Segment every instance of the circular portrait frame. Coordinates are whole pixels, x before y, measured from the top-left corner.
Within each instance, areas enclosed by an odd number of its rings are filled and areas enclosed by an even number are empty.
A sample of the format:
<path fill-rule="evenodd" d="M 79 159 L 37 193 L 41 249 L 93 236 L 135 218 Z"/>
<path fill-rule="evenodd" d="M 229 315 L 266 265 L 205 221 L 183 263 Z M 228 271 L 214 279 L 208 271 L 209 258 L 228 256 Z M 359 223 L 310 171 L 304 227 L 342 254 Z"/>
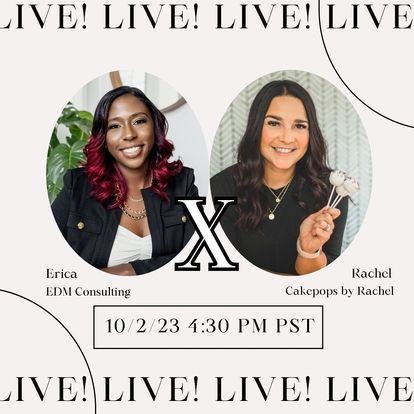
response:
<path fill-rule="evenodd" d="M 133 80 L 129 85 L 114 87 L 109 72 L 96 78 L 81 88 L 65 106 L 54 128 L 48 150 L 46 175 L 48 195 L 54 217 L 61 233 L 72 249 L 89 264 L 108 273 L 125 276 L 142 275 L 158 269 L 173 259 L 184 247 L 194 232 L 194 228 L 183 207 L 175 203 L 176 197 L 193 197 L 206 194 L 208 187 L 208 154 L 201 128 L 190 106 L 185 102 L 165 112 L 158 108 L 154 101 L 163 109 L 166 96 L 181 96 L 167 83 L 154 75 L 143 72 L 131 71 L 134 75 Z"/>
<path fill-rule="evenodd" d="M 321 131 L 326 144 L 326 157 L 328 166 L 333 170 L 345 170 L 348 177 L 355 177 L 358 181 L 360 190 L 351 196 L 348 205 L 348 214 L 343 232 L 342 243 L 339 255 L 349 246 L 360 228 L 368 206 L 372 184 L 372 168 L 370 147 L 365 130 L 358 114 L 344 94 L 336 87 L 328 81 L 321 77 L 312 73 L 296 70 L 285 70 L 268 74 L 257 79 L 244 88 L 232 102 L 223 116 L 214 139 L 210 160 L 210 172 L 212 191 L 212 196 L 237 196 L 234 192 L 235 183 L 227 187 L 228 191 L 224 191 L 222 185 L 226 169 L 231 171 L 231 166 L 240 165 L 239 145 L 242 138 L 245 133 L 250 109 L 255 98 L 263 87 L 274 81 L 292 81 L 298 84 L 307 91 L 316 108 L 317 122 Z M 235 247 L 247 260 L 261 268 L 277 274 L 296 274 L 297 269 L 286 272 L 257 262 L 253 253 L 248 253 L 238 240 L 243 237 L 240 222 L 236 225 L 240 212 L 233 206 L 235 219 L 230 220 L 232 226 L 240 230 L 237 235 L 230 236 L 233 230 L 226 231 L 226 227 L 222 222 L 222 226 Z M 296 242 L 291 255 L 300 255 L 298 251 L 304 252 Z M 266 214 L 273 218 L 272 210 L 273 205 L 266 208 Z M 299 223 L 291 232 L 296 232 L 295 239 L 299 236 Z M 276 255 L 278 253 L 269 250 L 267 254 Z M 321 268 L 333 261 L 328 258 L 328 262 L 324 264 Z M 328 230 L 329 225 L 324 222 L 323 226 Z M 331 185 L 326 178 L 326 186 Z M 221 192 L 213 187 L 222 188 Z M 315 269 L 305 273 L 312 273 Z M 317 253 L 312 251 L 310 255 Z"/>

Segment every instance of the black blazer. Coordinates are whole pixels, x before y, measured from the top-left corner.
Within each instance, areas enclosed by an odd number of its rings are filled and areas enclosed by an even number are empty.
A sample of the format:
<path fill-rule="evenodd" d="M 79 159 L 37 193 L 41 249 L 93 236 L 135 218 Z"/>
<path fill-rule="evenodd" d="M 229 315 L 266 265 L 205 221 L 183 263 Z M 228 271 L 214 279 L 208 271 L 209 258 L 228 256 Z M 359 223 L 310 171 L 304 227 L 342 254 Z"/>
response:
<path fill-rule="evenodd" d="M 108 209 L 91 196 L 91 187 L 83 168 L 78 168 L 67 172 L 64 178 L 64 187 L 52 205 L 52 211 L 58 226 L 63 235 L 71 247 L 86 261 L 95 267 L 100 268 L 107 267 L 108 261 L 121 217 L 122 212 L 119 208 Z M 169 198 L 169 202 L 161 200 L 150 188 L 142 190 L 152 242 L 152 259 L 137 260 L 130 263 L 133 267 L 137 275 L 153 271 L 170 261 L 187 243 L 194 231 L 191 221 L 186 215 L 183 206 L 175 204 L 175 197 L 193 197 L 198 195 L 198 190 L 194 183 L 194 174 L 192 169 L 184 167 L 180 174 L 172 178 L 166 192 Z"/>

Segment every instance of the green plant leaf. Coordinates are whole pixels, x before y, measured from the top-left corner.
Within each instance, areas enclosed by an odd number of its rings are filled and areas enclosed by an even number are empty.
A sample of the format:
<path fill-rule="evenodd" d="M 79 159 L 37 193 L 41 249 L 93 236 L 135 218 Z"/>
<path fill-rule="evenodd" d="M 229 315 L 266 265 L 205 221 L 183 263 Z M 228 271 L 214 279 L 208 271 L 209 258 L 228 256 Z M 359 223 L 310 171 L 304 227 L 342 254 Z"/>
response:
<path fill-rule="evenodd" d="M 63 187 L 63 176 L 67 170 L 78 167 L 85 159 L 83 149 L 87 142 L 91 133 L 93 115 L 87 111 L 80 111 L 75 108 L 71 102 L 68 102 L 61 114 L 53 131 L 48 151 L 47 172 L 47 183 L 49 199 L 51 203 Z M 59 140 L 57 134 L 58 127 L 62 125 L 68 129 L 69 133 L 62 142 L 62 136 Z"/>
<path fill-rule="evenodd" d="M 63 179 L 56 183 L 55 183 L 49 180 L 47 180 L 47 185 L 49 201 L 51 204 L 55 200 L 58 194 L 59 194 L 63 187 Z"/>
<path fill-rule="evenodd" d="M 88 128 L 83 127 L 81 128 L 78 124 L 74 124 L 70 126 L 70 132 L 72 136 L 75 140 L 87 141 L 89 139 L 90 133 L 90 129 Z"/>
<path fill-rule="evenodd" d="M 52 149 L 58 145 L 59 145 L 59 140 L 56 133 L 56 127 L 53 131 L 49 145 L 50 148 Z"/>
<path fill-rule="evenodd" d="M 72 125 L 69 130 L 70 134 L 66 139 L 68 145 L 71 146 L 77 141 L 82 141 L 82 138 L 84 134 L 82 130 L 76 126 L 74 125 Z"/>
<path fill-rule="evenodd" d="M 62 113 L 57 122 L 57 124 L 64 124 L 70 120 L 75 114 L 75 117 L 78 111 L 77 111 L 72 104 L 67 104 L 69 105 L 66 105 L 62 112 Z"/>
<path fill-rule="evenodd" d="M 59 140 L 56 133 L 57 132 L 57 128 L 55 127 L 52 133 L 52 135 L 49 143 L 48 152 L 48 156 L 49 158 L 50 153 L 53 149 L 54 148 L 58 145 L 59 145 Z"/>
<path fill-rule="evenodd" d="M 83 152 L 83 147 L 85 146 L 85 142 L 81 141 L 77 141 L 71 146 L 64 144 L 60 144 L 52 150 L 48 159 L 47 166 L 47 178 L 53 183 L 58 183 L 68 169 L 76 168 L 83 162 L 85 158 Z"/>
<path fill-rule="evenodd" d="M 79 117 L 87 121 L 92 125 L 93 117 L 93 116 L 90 112 L 86 111 L 79 111 Z"/>

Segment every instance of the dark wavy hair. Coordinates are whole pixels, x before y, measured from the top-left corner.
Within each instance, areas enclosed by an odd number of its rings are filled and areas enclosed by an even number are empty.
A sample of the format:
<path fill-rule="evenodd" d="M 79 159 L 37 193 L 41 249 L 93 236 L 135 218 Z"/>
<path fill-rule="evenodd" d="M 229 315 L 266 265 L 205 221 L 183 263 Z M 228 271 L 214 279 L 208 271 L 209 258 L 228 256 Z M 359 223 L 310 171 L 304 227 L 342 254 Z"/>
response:
<path fill-rule="evenodd" d="M 172 154 L 174 147 L 173 143 L 166 138 L 168 124 L 164 115 L 147 97 L 142 91 L 135 87 L 121 86 L 106 93 L 99 102 L 94 115 L 91 136 L 84 150 L 86 157 L 85 170 L 92 188 L 92 195 L 101 203 L 111 208 L 119 207 L 127 198 L 127 186 L 123 175 L 106 147 L 106 137 L 108 125 L 108 113 L 114 100 L 124 95 L 132 95 L 145 104 L 150 113 L 154 127 L 154 146 L 151 150 L 148 175 L 152 172 L 152 189 L 161 199 L 168 200 L 166 189 L 171 178 L 181 172 L 183 166 L 181 161 L 167 162 Z M 117 189 L 118 197 L 113 197 Z"/>
<path fill-rule="evenodd" d="M 308 185 L 316 201 L 316 206 L 321 209 L 325 202 L 329 190 L 326 179 L 330 172 L 326 157 L 326 145 L 318 123 L 314 104 L 308 92 L 296 82 L 285 80 L 277 80 L 266 84 L 258 93 L 254 99 L 250 109 L 247 126 L 238 148 L 238 163 L 235 172 L 236 187 L 235 193 L 238 198 L 238 203 L 237 207 L 239 215 L 237 225 L 244 229 L 255 229 L 266 215 L 266 197 L 262 189 L 264 173 L 263 159 L 260 152 L 261 135 L 265 116 L 273 98 L 280 96 L 291 96 L 300 99 L 305 108 L 308 120 L 309 130 L 309 144 L 306 153 L 298 162 L 295 169 L 295 180 L 297 180 L 297 189 L 295 193 L 295 197 L 301 207 L 306 207 L 300 199 L 300 193 L 304 185 Z"/>

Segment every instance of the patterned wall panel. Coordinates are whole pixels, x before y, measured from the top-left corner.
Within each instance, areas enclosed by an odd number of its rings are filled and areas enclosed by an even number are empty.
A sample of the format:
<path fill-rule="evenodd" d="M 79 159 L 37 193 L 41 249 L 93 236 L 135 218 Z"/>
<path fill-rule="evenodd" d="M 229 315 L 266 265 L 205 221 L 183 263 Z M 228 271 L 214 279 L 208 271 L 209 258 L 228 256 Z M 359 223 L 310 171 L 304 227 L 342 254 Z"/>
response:
<path fill-rule="evenodd" d="M 307 72 L 295 71 L 283 71 L 267 75 L 257 80 L 245 88 L 232 103 L 224 115 L 216 134 L 211 156 L 210 174 L 212 176 L 236 162 L 238 144 L 244 132 L 251 103 L 261 87 L 272 80 L 283 79 L 293 80 L 301 84 L 312 95 L 317 111 L 319 123 L 328 145 L 328 159 L 330 167 L 334 169 L 342 169 L 360 181 L 361 190 L 353 199 L 353 203 L 350 203 L 347 225 L 345 230 L 343 247 L 346 248 L 352 240 L 360 227 L 368 205 L 371 189 L 371 157 L 369 143 L 364 129 L 358 115 L 345 96 L 326 80 Z"/>

